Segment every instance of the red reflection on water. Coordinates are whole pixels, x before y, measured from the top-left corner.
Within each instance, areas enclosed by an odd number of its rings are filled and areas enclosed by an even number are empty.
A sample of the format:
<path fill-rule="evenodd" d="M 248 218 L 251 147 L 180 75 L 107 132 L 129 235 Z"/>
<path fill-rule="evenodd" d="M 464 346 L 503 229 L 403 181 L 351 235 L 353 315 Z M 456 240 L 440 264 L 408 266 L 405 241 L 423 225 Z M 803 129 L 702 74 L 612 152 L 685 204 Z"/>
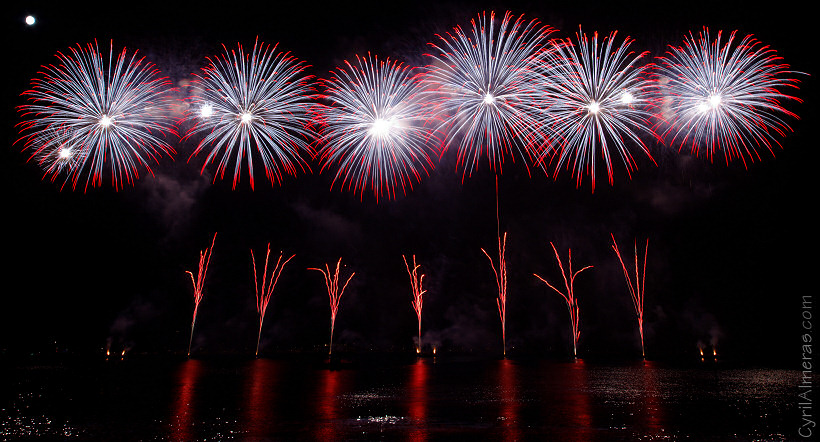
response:
<path fill-rule="evenodd" d="M 171 420 L 171 432 L 170 436 L 172 440 L 189 441 L 194 439 L 194 433 L 193 429 L 195 414 L 195 394 L 197 389 L 197 385 L 203 369 L 201 361 L 196 360 L 192 360 L 188 359 L 178 367 L 175 395 L 177 399 L 173 405 Z"/>
<path fill-rule="evenodd" d="M 566 378 L 566 382 L 568 386 L 565 390 L 565 396 L 558 399 L 563 401 L 563 408 L 566 414 L 567 423 L 572 429 L 573 440 L 579 442 L 592 440 L 592 418 L 591 403 L 588 391 L 587 382 L 587 368 L 582 359 L 577 359 L 572 363 L 567 365 L 567 369 L 563 374 Z"/>
<path fill-rule="evenodd" d="M 338 370 L 327 369 L 318 371 L 318 390 L 315 398 L 317 419 L 315 430 L 316 435 L 315 440 L 325 441 L 335 439 L 339 430 L 338 425 L 338 421 L 343 417 L 339 409 L 340 405 L 339 398 L 342 389 L 345 388 L 348 381 L 349 373 Z"/>
<path fill-rule="evenodd" d="M 429 438 L 427 425 L 428 409 L 428 390 L 429 366 L 424 360 L 419 359 L 415 364 L 411 365 L 409 383 L 406 390 L 407 394 L 406 398 L 408 404 L 409 410 L 408 414 L 412 422 L 413 427 L 409 433 L 409 440 L 414 442 L 425 441 Z"/>
<path fill-rule="evenodd" d="M 505 358 L 500 361 L 499 372 L 499 384 L 501 391 L 501 412 L 503 431 L 505 440 L 521 440 L 520 428 L 518 426 L 520 405 L 518 401 L 517 368 L 513 362 Z"/>
<path fill-rule="evenodd" d="M 249 432 L 249 436 L 256 436 L 265 437 L 271 434 L 276 420 L 276 407 L 274 387 L 280 376 L 281 368 L 277 362 L 264 359 L 254 359 L 249 366 L 244 389 L 245 393 L 244 404 L 244 427 Z"/>
<path fill-rule="evenodd" d="M 658 435 L 663 433 L 663 428 L 665 420 L 662 397 L 658 382 L 659 368 L 656 363 L 649 361 L 644 361 L 641 372 L 642 372 L 643 395 L 635 413 L 636 416 L 645 416 L 644 424 L 649 435 Z"/>

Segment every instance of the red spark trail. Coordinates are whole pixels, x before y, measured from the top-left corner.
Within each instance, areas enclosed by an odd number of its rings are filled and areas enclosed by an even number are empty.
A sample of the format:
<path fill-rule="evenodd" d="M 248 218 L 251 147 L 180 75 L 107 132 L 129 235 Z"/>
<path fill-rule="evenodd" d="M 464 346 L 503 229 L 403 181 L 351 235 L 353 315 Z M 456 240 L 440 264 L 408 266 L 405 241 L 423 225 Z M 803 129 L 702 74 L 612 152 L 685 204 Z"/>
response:
<path fill-rule="evenodd" d="M 191 271 L 185 271 L 191 276 L 194 292 L 194 307 L 190 338 L 189 339 L 188 356 L 190 356 L 192 338 L 199 305 L 202 299 L 204 282 L 214 243 L 215 243 L 216 234 L 215 232 L 212 242 L 211 247 L 200 252 L 199 267 L 198 273 L 196 279 Z"/>
<path fill-rule="evenodd" d="M 335 325 L 335 321 L 338 310 L 340 300 L 348 284 L 355 274 L 355 272 L 350 275 L 340 290 L 339 289 L 339 276 L 342 258 L 339 258 L 335 272 L 332 276 L 328 264 L 325 264 L 325 269 L 317 268 L 310 268 L 307 270 L 315 270 L 321 272 L 324 276 L 329 298 L 331 317 L 331 325 L 330 336 L 329 355 L 332 355 L 332 347 L 333 333 Z"/>
<path fill-rule="evenodd" d="M 635 281 L 633 282 L 619 250 L 613 234 L 611 234 L 613 242 L 612 247 L 618 257 L 623 269 L 624 274 L 633 302 L 637 317 L 641 342 L 642 352 L 642 357 L 645 357 L 643 326 L 643 310 L 646 266 L 648 249 L 648 239 L 647 239 L 644 253 L 643 274 L 639 273 L 639 260 L 637 246 L 637 239 L 635 242 Z"/>
<path fill-rule="evenodd" d="M 496 279 L 498 291 L 497 304 L 502 330 L 503 354 L 506 355 L 506 339 L 505 335 L 506 313 L 506 295 L 507 277 L 505 256 L 506 240 L 506 231 L 503 236 L 498 235 L 498 241 L 499 259 L 498 268 L 497 270 L 493 260 L 487 252 L 482 248 L 481 250 L 490 261 L 490 264 Z"/>
<path fill-rule="evenodd" d="M 413 298 L 412 305 L 416 313 L 418 321 L 418 330 L 417 353 L 421 353 L 421 319 L 423 303 L 423 295 L 427 291 L 422 289 L 424 274 L 419 274 L 418 270 L 420 266 L 416 264 L 415 254 L 413 257 L 413 266 L 412 271 L 405 256 L 403 254 L 403 257 L 411 283 L 411 287 L 413 294 Z"/>
<path fill-rule="evenodd" d="M 268 243 L 265 260 L 265 264 L 261 281 L 262 290 L 260 294 L 255 258 L 252 249 L 251 254 L 253 265 L 255 289 L 256 301 L 257 310 L 259 314 L 259 325 L 256 354 L 258 356 L 259 345 L 264 317 L 271 297 L 274 289 L 284 267 L 295 255 L 293 255 L 283 262 L 283 251 L 280 255 L 269 276 L 268 269 L 270 249 L 270 244 Z"/>
<path fill-rule="evenodd" d="M 565 271 L 560 257 L 554 244 L 550 242 L 563 277 L 566 289 L 565 293 L 556 288 L 543 278 L 535 273 L 534 276 L 543 282 L 563 297 L 567 305 L 570 315 L 572 329 L 573 347 L 573 351 L 574 357 L 577 357 L 577 342 L 580 336 L 580 332 L 578 327 L 579 323 L 579 309 L 574 291 L 574 281 L 576 276 L 583 271 L 593 266 L 586 266 L 573 273 L 571 259 L 571 249 L 568 250 L 568 272 Z"/>

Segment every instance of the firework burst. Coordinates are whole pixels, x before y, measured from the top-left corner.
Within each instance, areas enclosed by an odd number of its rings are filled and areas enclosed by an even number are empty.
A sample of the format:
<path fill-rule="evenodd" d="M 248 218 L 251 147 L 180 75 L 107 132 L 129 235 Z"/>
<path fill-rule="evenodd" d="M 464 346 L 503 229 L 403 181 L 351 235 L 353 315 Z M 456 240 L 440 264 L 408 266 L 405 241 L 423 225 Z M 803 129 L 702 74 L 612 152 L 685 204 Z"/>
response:
<path fill-rule="evenodd" d="M 545 51 L 539 66 L 544 93 L 541 102 L 544 112 L 541 117 L 545 126 L 549 127 L 551 147 L 543 150 L 540 159 L 547 167 L 554 167 L 554 177 L 563 169 L 570 169 L 579 187 L 585 175 L 589 175 L 593 192 L 595 188 L 598 162 L 603 161 L 609 183 L 613 185 L 614 175 L 613 162 L 620 158 L 630 176 L 637 165 L 630 150 L 633 146 L 652 158 L 639 133 L 652 133 L 649 122 L 651 89 L 654 83 L 648 76 L 648 67 L 637 64 L 647 53 L 635 53 L 628 48 L 634 41 L 628 37 L 616 46 L 616 31 L 600 40 L 596 31 L 591 38 L 579 30 L 576 35 L 577 45 L 570 38 L 553 41 L 553 50 Z"/>
<path fill-rule="evenodd" d="M 404 193 L 434 166 L 430 156 L 431 131 L 425 126 L 423 103 L 418 99 L 421 88 L 420 75 L 401 63 L 368 55 L 368 58 L 356 56 L 356 65 L 348 63 L 332 72 L 330 78 L 323 81 L 325 88 L 323 97 L 329 104 L 320 107 L 324 127 L 319 143 L 323 146 L 319 153 L 324 169 L 332 164 L 339 164 L 333 182 L 362 195 L 368 187 L 377 199 L 383 196 L 394 199 L 398 190 Z"/>
<path fill-rule="evenodd" d="M 444 147 L 457 143 L 457 163 L 465 176 L 474 171 L 481 156 L 486 155 L 491 168 L 500 172 L 504 157 L 510 153 L 523 159 L 525 164 L 534 157 L 533 153 L 543 141 L 540 125 L 540 110 L 537 103 L 537 76 L 534 69 L 538 56 L 544 49 L 543 41 L 555 29 L 543 25 L 537 20 L 525 21 L 522 15 L 515 18 L 508 11 L 501 20 L 497 20 L 494 13 L 484 14 L 471 21 L 471 29 L 466 33 L 460 26 L 439 37 L 439 43 L 431 43 L 431 61 L 426 77 L 427 88 L 426 92 L 433 107 L 433 118 L 437 123 L 437 132 L 443 133 Z"/>
<path fill-rule="evenodd" d="M 194 90 L 186 120 L 194 123 L 185 138 L 200 134 L 205 134 L 192 154 L 191 159 L 203 151 L 208 151 L 202 170 L 212 163 L 218 164 L 214 179 L 224 177 L 227 168 L 233 163 L 233 189 L 239 183 L 244 161 L 247 165 L 250 184 L 254 188 L 254 161 L 261 160 L 267 177 L 273 183 L 281 183 L 284 174 L 295 176 L 298 170 L 310 170 L 302 156 L 303 152 L 313 152 L 308 142 L 314 135 L 311 125 L 310 109 L 312 94 L 311 77 L 305 74 L 307 65 L 289 53 L 277 52 L 277 45 L 271 46 L 257 40 L 249 54 L 239 44 L 237 49 L 229 50 L 223 44 L 224 54 L 208 58 L 208 65 L 195 75 Z"/>
<path fill-rule="evenodd" d="M 711 160 L 722 153 L 727 163 L 738 158 L 744 163 L 761 159 L 757 148 L 764 148 L 774 155 L 774 146 L 780 146 L 778 139 L 792 131 L 781 117 L 799 117 L 782 106 L 786 100 L 802 101 L 785 93 L 787 89 L 796 88 L 799 81 L 793 77 L 797 72 L 791 71 L 774 50 L 748 35 L 735 44 L 736 32 L 731 32 L 726 42 L 722 43 L 723 33 L 719 31 L 715 40 L 711 39 L 708 28 L 704 28 L 696 37 L 690 33 L 684 40 L 683 46 L 670 46 L 658 69 L 662 86 L 662 111 L 659 125 L 664 126 L 662 136 L 681 149 L 688 147 L 695 156 L 703 153 Z"/>
<path fill-rule="evenodd" d="M 155 163 L 163 155 L 173 156 L 174 150 L 161 136 L 173 132 L 173 125 L 169 116 L 170 104 L 169 89 L 170 81 L 159 73 L 153 64 L 138 56 L 138 50 L 129 55 L 125 48 L 115 56 L 113 41 L 106 61 L 96 42 L 72 47 L 68 53 L 57 52 L 57 63 L 42 67 L 38 77 L 33 79 L 31 88 L 23 93 L 30 102 L 18 108 L 24 121 L 18 123 L 24 148 L 31 152 L 30 160 L 35 160 L 54 181 L 61 175 L 65 176 L 65 183 L 75 189 L 85 175 L 84 189 L 100 186 L 108 178 L 115 189 L 119 189 L 139 178 L 139 169 L 144 168 L 151 174 L 150 163 Z"/>

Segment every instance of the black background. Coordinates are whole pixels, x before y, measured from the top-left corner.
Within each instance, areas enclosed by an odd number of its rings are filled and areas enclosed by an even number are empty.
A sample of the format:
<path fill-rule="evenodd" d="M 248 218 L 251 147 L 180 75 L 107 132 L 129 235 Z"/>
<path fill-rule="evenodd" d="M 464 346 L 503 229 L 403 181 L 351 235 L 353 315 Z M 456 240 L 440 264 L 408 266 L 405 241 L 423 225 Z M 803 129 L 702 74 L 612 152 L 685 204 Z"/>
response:
<path fill-rule="evenodd" d="M 636 38 L 633 48 L 660 55 L 665 47 L 704 27 L 753 35 L 776 50 L 795 70 L 814 74 L 814 49 L 807 9 L 781 2 L 760 8 L 741 2 L 583 2 L 494 2 L 473 3 L 412 1 L 322 4 L 310 2 L 277 3 L 137 2 L 91 4 L 27 2 L 5 10 L 3 106 L 2 192 L 4 229 L 0 347 L 8 355 L 58 351 L 98 352 L 108 344 L 144 352 L 183 352 L 187 344 L 192 309 L 190 280 L 184 270 L 196 270 L 198 254 L 218 234 L 194 337 L 194 351 L 251 353 L 255 345 L 256 327 L 250 248 L 260 255 L 269 241 L 273 250 L 297 255 L 285 269 L 266 318 L 263 341 L 265 351 L 321 348 L 328 338 L 327 297 L 320 273 L 305 270 L 343 258 L 346 273 L 357 272 L 341 303 L 334 343 L 357 350 L 411 349 L 416 325 L 402 254 L 416 254 L 427 279 L 422 339 L 455 350 L 500 352 L 500 330 L 495 302 L 495 282 L 482 247 L 494 256 L 496 229 L 495 175 L 484 165 L 463 183 L 451 150 L 413 190 L 391 202 L 330 188 L 331 176 L 312 163 L 313 173 L 287 178 L 282 185 L 268 186 L 261 176 L 252 192 L 245 177 L 235 191 L 229 180 L 213 182 L 208 169 L 200 176 L 202 158 L 187 159 L 195 145 L 171 140 L 178 153 L 173 161 L 166 158 L 133 186 L 116 192 L 109 187 L 72 191 L 48 181 L 15 142 L 23 92 L 42 64 L 52 63 L 56 52 L 97 39 L 105 54 L 112 38 L 116 49 L 138 49 L 176 84 L 201 67 L 205 58 L 240 43 L 249 47 L 257 37 L 308 62 L 311 74 L 321 77 L 344 60 L 368 51 L 416 65 L 423 64 L 426 44 L 456 25 L 466 26 L 480 11 L 511 11 L 560 29 L 554 36 L 571 37 L 578 28 Z M 509 351 L 540 355 L 566 355 L 570 350 L 568 315 L 561 299 L 531 275 L 535 272 L 557 283 L 560 277 L 549 242 L 554 242 L 564 257 L 571 247 L 575 266 L 595 266 L 578 277 L 576 289 L 581 307 L 581 355 L 615 357 L 640 355 L 633 307 L 608 235 L 614 233 L 622 250 L 630 251 L 635 238 L 649 238 L 645 321 L 648 354 L 658 358 L 695 355 L 698 343 L 714 343 L 727 358 L 797 365 L 799 359 L 801 295 L 815 295 L 815 229 L 816 141 L 812 133 L 814 76 L 805 74 L 797 94 L 805 102 L 788 104 L 802 119 L 788 121 L 793 130 L 773 156 L 762 150 L 762 160 L 746 165 L 697 158 L 657 144 L 650 147 L 657 166 L 642 156 L 631 181 L 621 166 L 611 187 L 600 177 L 594 193 L 565 174 L 554 180 L 535 170 L 530 177 L 521 163 L 507 162 L 498 181 L 501 230 L 509 232 L 507 259 L 509 270 L 507 339 Z M 27 12 L 38 17 L 35 27 L 22 23 Z"/>

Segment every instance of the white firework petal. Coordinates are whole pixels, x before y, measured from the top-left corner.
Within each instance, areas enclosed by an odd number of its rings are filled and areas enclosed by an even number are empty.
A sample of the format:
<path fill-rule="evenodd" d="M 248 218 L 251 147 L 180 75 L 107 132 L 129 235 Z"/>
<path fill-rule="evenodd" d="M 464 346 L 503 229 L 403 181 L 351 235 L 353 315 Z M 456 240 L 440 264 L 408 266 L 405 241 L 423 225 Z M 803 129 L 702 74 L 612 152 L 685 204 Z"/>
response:
<path fill-rule="evenodd" d="M 336 163 L 338 168 L 333 181 L 361 195 L 369 188 L 377 200 L 383 196 L 395 198 L 398 190 L 404 193 L 434 166 L 431 157 L 431 130 L 425 127 L 423 104 L 418 98 L 422 86 L 418 75 L 400 62 L 379 59 L 369 54 L 367 58 L 357 56 L 357 65 L 345 61 L 345 67 L 338 68 L 324 83 L 325 89 L 323 97 L 329 104 L 321 106 L 324 124 L 320 142 L 322 146 L 319 155 L 324 168 Z"/>
<path fill-rule="evenodd" d="M 723 154 L 727 163 L 738 158 L 744 163 L 761 159 L 758 148 L 764 148 L 774 155 L 774 146 L 780 146 L 778 139 L 791 131 L 783 116 L 798 118 L 796 114 L 784 108 L 783 103 L 788 100 L 802 101 L 797 98 L 786 94 L 785 90 L 796 87 L 799 82 L 794 76 L 801 73 L 791 70 L 773 50 L 748 34 L 735 45 L 736 31 L 732 32 L 726 42 L 722 44 L 722 30 L 713 41 L 707 27 L 696 38 L 691 32 L 684 40 L 683 46 L 670 46 L 658 68 L 659 74 L 664 81 L 661 99 L 664 107 L 658 126 L 663 127 L 661 135 L 682 150 L 687 146 L 697 156 L 703 151 L 711 161 L 718 154 Z"/>
<path fill-rule="evenodd" d="M 441 134 L 445 149 L 452 144 L 458 144 L 457 163 L 465 175 L 471 174 L 481 157 L 486 154 L 490 167 L 500 171 L 505 155 L 512 153 L 513 161 L 516 155 L 523 158 L 525 165 L 539 147 L 544 138 L 539 125 L 541 112 L 537 105 L 537 78 L 534 67 L 546 37 L 555 30 L 535 20 L 526 22 L 522 15 L 515 19 L 508 11 L 498 24 L 494 13 L 481 15 L 471 21 L 472 27 L 469 35 L 458 26 L 450 33 L 439 35 L 439 44 L 429 44 L 435 53 L 429 54 L 432 60 L 426 78 L 428 100 L 433 106 L 433 119 L 439 121 L 437 129 Z"/>
<path fill-rule="evenodd" d="M 542 120 L 549 129 L 553 145 L 543 151 L 539 160 L 554 168 L 554 176 L 565 168 L 570 170 L 580 187 L 585 175 L 589 175 L 593 193 L 595 188 L 597 163 L 603 160 L 610 186 L 614 181 L 613 158 L 619 158 L 630 176 L 637 165 L 629 146 L 634 146 L 652 159 L 647 147 L 638 133 L 653 134 L 649 124 L 652 106 L 651 93 L 654 83 L 648 76 L 648 67 L 637 64 L 647 53 L 636 54 L 628 49 L 633 40 L 629 38 L 624 39 L 619 46 L 615 46 L 616 32 L 610 34 L 599 44 L 597 32 L 590 38 L 579 29 L 576 37 L 577 45 L 570 39 L 554 40 L 552 50 L 544 52 L 538 71 L 543 75 Z"/>
<path fill-rule="evenodd" d="M 314 135 L 310 113 L 312 93 L 311 77 L 305 74 L 307 65 L 288 53 L 276 52 L 276 44 L 272 47 L 256 40 L 251 53 L 245 53 L 240 43 L 235 51 L 226 49 L 221 56 L 208 58 L 209 63 L 196 77 L 191 109 L 185 118 L 194 123 L 186 138 L 205 133 L 190 158 L 207 149 L 203 170 L 210 164 L 217 163 L 217 171 L 213 178 L 223 178 L 229 163 L 234 162 L 233 189 L 237 186 L 241 176 L 243 162 L 247 164 L 251 188 L 254 188 L 254 159 L 261 159 L 267 177 L 272 183 L 281 183 L 284 174 L 295 176 L 299 170 L 306 171 L 309 167 L 302 153 L 313 154 L 309 142 Z"/>
<path fill-rule="evenodd" d="M 70 183 L 75 190 L 82 176 L 86 176 L 84 189 L 101 185 L 105 176 L 109 177 L 113 186 L 118 189 L 138 178 L 140 167 L 144 167 L 151 173 L 149 162 L 155 162 L 164 154 L 171 156 L 176 152 L 160 135 L 174 132 L 170 117 L 169 79 L 160 76 L 157 69 L 134 52 L 129 58 L 125 48 L 114 58 L 113 41 L 107 62 L 103 59 L 96 42 L 70 48 L 70 54 L 57 53 L 58 64 L 44 66 L 39 78 L 32 79 L 32 88 L 23 93 L 31 103 L 19 107 L 24 121 L 18 124 L 24 134 L 20 139 L 32 153 L 30 158 L 36 160 L 53 181 L 65 173 L 64 185 Z"/>

